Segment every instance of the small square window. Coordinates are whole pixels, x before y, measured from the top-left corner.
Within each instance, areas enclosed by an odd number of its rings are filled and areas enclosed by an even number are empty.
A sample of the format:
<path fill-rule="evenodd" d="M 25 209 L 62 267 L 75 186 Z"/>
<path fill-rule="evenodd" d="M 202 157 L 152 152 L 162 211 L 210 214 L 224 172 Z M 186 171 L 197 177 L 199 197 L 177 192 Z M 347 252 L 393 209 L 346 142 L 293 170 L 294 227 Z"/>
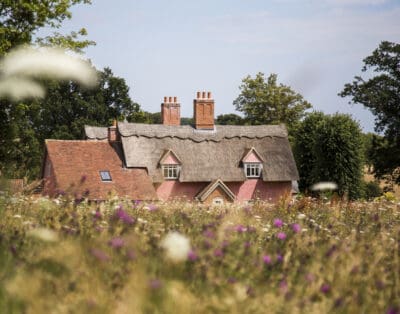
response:
<path fill-rule="evenodd" d="M 246 163 L 245 166 L 245 173 L 246 177 L 251 178 L 257 178 L 261 176 L 261 168 L 262 168 L 260 163 Z"/>
<path fill-rule="evenodd" d="M 101 180 L 104 181 L 112 181 L 112 179 L 109 171 L 100 171 Z"/>
<path fill-rule="evenodd" d="M 177 179 L 179 174 L 179 166 L 177 165 L 164 165 L 162 166 L 163 170 L 163 175 L 165 179 Z"/>

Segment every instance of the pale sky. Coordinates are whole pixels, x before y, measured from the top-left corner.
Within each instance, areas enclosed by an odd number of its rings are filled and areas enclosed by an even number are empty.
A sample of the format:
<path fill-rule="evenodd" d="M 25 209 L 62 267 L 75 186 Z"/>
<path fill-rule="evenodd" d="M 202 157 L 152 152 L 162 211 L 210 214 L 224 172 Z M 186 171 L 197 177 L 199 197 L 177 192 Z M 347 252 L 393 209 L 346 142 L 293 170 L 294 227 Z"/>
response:
<path fill-rule="evenodd" d="M 362 59 L 369 55 L 383 40 L 400 43 L 400 0 L 204 0 L 200 1 L 186 0 L 113 0 L 93 0 L 93 5 L 79 5 L 72 9 L 72 20 L 66 22 L 60 32 L 76 30 L 84 26 L 88 32 L 88 39 L 96 41 L 97 45 L 86 50 L 86 56 L 100 69 L 107 66 L 113 70 L 114 74 L 125 79 L 129 87 L 132 99 L 140 104 L 143 110 L 157 112 L 164 96 L 177 96 L 181 103 L 182 116 L 192 117 L 194 93 L 199 90 L 212 91 L 215 99 L 216 115 L 223 113 L 237 113 L 232 103 L 239 93 L 239 86 L 246 75 L 254 76 L 258 72 L 278 74 L 278 81 L 301 93 L 316 109 L 329 113 L 339 112 L 352 114 L 365 131 L 373 131 L 374 117 L 360 105 L 348 105 L 348 100 L 337 96 L 345 84 L 361 73 Z"/>

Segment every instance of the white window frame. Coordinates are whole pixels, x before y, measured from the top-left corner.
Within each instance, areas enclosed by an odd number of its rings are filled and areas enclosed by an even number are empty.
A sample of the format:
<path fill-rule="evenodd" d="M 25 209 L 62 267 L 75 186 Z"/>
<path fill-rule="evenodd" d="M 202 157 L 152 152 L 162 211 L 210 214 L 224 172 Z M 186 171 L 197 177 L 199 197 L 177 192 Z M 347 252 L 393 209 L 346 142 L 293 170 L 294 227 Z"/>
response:
<path fill-rule="evenodd" d="M 246 177 L 249 178 L 257 178 L 261 177 L 262 169 L 262 164 L 260 163 L 244 163 L 244 172 Z"/>
<path fill-rule="evenodd" d="M 175 164 L 169 164 L 165 165 L 162 165 L 162 170 L 163 176 L 165 179 L 172 180 L 178 179 L 180 171 L 180 166 Z"/>

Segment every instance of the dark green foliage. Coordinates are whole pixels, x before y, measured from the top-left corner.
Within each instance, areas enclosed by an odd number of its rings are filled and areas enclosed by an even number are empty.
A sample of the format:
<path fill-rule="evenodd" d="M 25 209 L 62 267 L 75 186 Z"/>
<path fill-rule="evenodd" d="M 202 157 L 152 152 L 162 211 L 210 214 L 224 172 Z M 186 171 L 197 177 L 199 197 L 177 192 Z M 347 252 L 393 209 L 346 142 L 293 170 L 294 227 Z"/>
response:
<path fill-rule="evenodd" d="M 27 105 L 23 104 L 14 105 L 4 101 L 2 107 L 6 110 L 0 110 L 0 142 L 0 170 L 5 176 L 17 178 L 26 177 L 33 179 L 39 175 L 43 153 L 43 147 L 45 138 L 62 139 L 84 139 L 84 124 L 103 126 L 111 125 L 113 119 L 126 120 L 133 122 L 143 122 L 146 118 L 145 113 L 140 110 L 140 106 L 132 101 L 129 95 L 129 89 L 124 79 L 115 76 L 108 67 L 99 73 L 99 85 L 94 89 L 87 90 L 72 82 L 66 82 L 60 83 L 52 81 L 46 82 L 48 89 L 48 95 L 45 99 L 34 101 Z"/>
<path fill-rule="evenodd" d="M 183 117 L 181 117 L 180 121 L 181 125 L 193 125 L 193 118 Z"/>
<path fill-rule="evenodd" d="M 244 125 L 245 123 L 245 119 L 244 119 L 240 116 L 236 114 L 230 113 L 232 114 L 224 114 L 218 115 L 216 120 L 215 123 L 219 125 Z"/>
<path fill-rule="evenodd" d="M 363 186 L 364 194 L 365 199 L 370 200 L 371 200 L 382 195 L 383 193 L 383 191 L 379 184 L 380 183 L 376 181 L 372 181 L 370 182 L 363 182 Z"/>
<path fill-rule="evenodd" d="M 400 183 L 400 175 L 398 169 L 400 166 L 400 156 L 399 152 L 400 140 L 400 44 L 383 41 L 375 51 L 369 56 L 364 59 L 364 65 L 361 71 L 375 74 L 369 79 L 364 79 L 360 76 L 356 76 L 352 83 L 345 84 L 344 88 L 339 95 L 343 97 L 351 96 L 351 103 L 362 104 L 374 114 L 376 123 L 375 127 L 376 131 L 384 133 L 386 140 L 378 146 L 375 156 L 379 154 L 379 158 L 374 158 L 373 163 L 376 176 L 381 177 L 388 175 L 393 176 L 394 180 Z"/>
<path fill-rule="evenodd" d="M 352 199 L 362 196 L 361 181 L 363 160 L 362 155 L 363 151 L 360 126 L 349 116 L 344 114 L 325 115 L 320 112 L 316 112 L 306 117 L 298 129 L 295 135 L 295 154 L 300 175 L 300 179 L 299 186 L 302 191 L 308 188 L 314 183 L 324 181 L 332 181 L 338 184 L 338 191 L 339 195 L 347 195 Z"/>
<path fill-rule="evenodd" d="M 289 130 L 293 130 L 299 122 L 304 116 L 307 109 L 311 108 L 311 104 L 304 100 L 302 96 L 294 91 L 288 86 L 281 84 L 277 85 L 277 74 L 272 74 L 266 79 L 263 73 L 257 73 L 255 78 L 248 76 L 243 79 L 240 87 L 240 95 L 235 99 L 233 103 L 237 110 L 244 113 L 245 120 L 250 124 L 254 125 L 265 124 L 274 124 L 285 123 Z"/>

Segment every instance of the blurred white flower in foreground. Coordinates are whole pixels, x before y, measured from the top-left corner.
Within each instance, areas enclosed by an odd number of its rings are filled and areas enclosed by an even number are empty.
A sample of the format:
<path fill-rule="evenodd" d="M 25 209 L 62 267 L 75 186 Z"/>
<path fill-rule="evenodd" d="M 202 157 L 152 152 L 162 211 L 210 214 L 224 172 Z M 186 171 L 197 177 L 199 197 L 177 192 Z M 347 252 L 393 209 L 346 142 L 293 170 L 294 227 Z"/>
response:
<path fill-rule="evenodd" d="M 332 190 L 336 190 L 338 187 L 336 183 L 332 182 L 319 182 L 311 186 L 311 190 L 314 191 L 321 191 Z"/>
<path fill-rule="evenodd" d="M 27 232 L 27 235 L 34 238 L 47 242 L 55 242 L 58 240 L 58 236 L 57 233 L 50 229 L 46 228 L 35 228 L 37 229 L 33 229 Z"/>
<path fill-rule="evenodd" d="M 164 250 L 165 248 L 166 257 L 175 262 L 180 262 L 186 260 L 190 251 L 190 243 L 189 239 L 177 232 L 169 232 L 163 240 L 162 239 L 161 246 Z"/>
<path fill-rule="evenodd" d="M 73 80 L 87 87 L 93 87 L 97 82 L 97 77 L 96 70 L 86 61 L 66 54 L 63 50 L 54 48 L 42 48 L 22 47 L 11 52 L 3 58 L 0 62 L 1 75 L 0 80 L 0 97 L 8 97 L 14 100 L 19 100 L 31 97 L 44 97 L 45 93 L 44 87 L 34 80 L 37 78 L 45 78 L 61 80 Z"/>

